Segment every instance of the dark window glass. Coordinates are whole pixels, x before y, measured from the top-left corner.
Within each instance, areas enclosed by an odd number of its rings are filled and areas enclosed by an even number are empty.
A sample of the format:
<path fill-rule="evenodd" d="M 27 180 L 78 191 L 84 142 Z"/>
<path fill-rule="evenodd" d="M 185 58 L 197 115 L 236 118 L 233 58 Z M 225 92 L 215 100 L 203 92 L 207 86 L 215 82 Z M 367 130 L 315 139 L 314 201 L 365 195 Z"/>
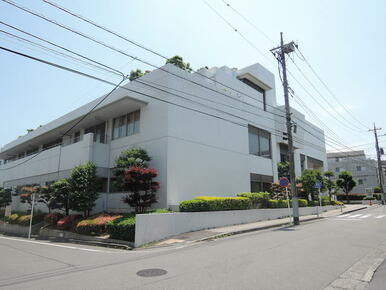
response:
<path fill-rule="evenodd" d="M 248 127 L 249 143 L 249 153 L 255 155 L 267 158 L 271 158 L 271 146 L 270 133 L 264 130 L 251 126 Z"/>
<path fill-rule="evenodd" d="M 243 81 L 242 82 L 256 90 L 262 94 L 263 98 L 263 107 L 264 111 L 267 111 L 266 98 L 266 94 L 265 90 L 256 84 L 245 78 L 239 80 Z"/>

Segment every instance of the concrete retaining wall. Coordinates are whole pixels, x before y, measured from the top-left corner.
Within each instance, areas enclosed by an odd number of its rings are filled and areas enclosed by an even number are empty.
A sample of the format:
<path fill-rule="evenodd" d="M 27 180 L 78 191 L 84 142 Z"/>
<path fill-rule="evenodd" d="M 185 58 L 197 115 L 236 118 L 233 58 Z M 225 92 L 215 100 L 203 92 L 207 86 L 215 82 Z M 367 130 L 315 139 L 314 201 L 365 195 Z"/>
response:
<path fill-rule="evenodd" d="M 147 243 L 164 239 L 168 237 L 183 233 L 211 228 L 248 223 L 265 220 L 269 220 L 281 218 L 288 216 L 288 208 L 281 208 L 279 209 L 256 209 L 248 210 L 226 211 L 202 212 L 187 212 L 156 214 L 142 214 L 136 215 L 136 222 L 135 245 L 137 247 Z M 300 216 L 317 214 L 318 207 L 308 207 L 304 208 L 300 208 Z M 326 211 L 339 208 L 339 206 L 324 206 L 321 210 Z"/>
<path fill-rule="evenodd" d="M 15 224 L 9 224 L 2 221 L 0 221 L 0 233 L 12 235 L 21 236 L 28 236 L 29 228 L 28 226 L 22 226 Z M 37 235 L 40 229 L 43 225 L 43 223 L 39 223 L 32 226 L 31 234 L 33 235 Z"/>

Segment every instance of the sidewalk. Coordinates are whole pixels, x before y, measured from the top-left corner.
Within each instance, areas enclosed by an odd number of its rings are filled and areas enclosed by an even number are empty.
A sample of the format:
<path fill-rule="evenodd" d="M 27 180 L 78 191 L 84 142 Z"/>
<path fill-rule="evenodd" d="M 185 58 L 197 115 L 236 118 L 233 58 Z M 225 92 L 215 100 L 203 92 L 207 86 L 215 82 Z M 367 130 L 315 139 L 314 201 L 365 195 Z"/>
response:
<path fill-rule="evenodd" d="M 208 240 L 214 239 L 222 237 L 254 231 L 267 229 L 275 227 L 286 226 L 290 225 L 290 218 L 283 218 L 281 219 L 269 220 L 252 223 L 222 227 L 185 233 L 171 237 L 165 240 L 159 241 L 146 246 L 146 248 L 166 246 L 181 244 L 185 244 Z M 341 209 L 334 210 L 322 213 L 319 218 L 315 215 L 301 216 L 299 221 L 305 222 L 318 219 L 337 216 L 341 214 L 347 213 L 367 208 L 367 205 L 347 205 Z"/>

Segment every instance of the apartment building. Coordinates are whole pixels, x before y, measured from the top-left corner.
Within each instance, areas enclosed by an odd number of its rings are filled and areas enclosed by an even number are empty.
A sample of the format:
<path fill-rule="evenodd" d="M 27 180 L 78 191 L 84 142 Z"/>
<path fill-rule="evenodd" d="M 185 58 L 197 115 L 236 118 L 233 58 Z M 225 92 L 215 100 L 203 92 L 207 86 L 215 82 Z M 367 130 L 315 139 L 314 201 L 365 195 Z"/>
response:
<path fill-rule="evenodd" d="M 364 150 L 359 150 L 357 151 L 337 152 L 329 153 L 327 154 L 328 166 L 335 174 L 335 179 L 338 178 L 340 172 L 346 170 L 351 172 L 357 182 L 357 186 L 352 190 L 352 193 L 360 194 L 364 194 L 368 193 L 373 192 L 374 187 L 379 185 L 377 174 L 377 164 L 376 160 L 370 159 L 366 157 Z"/>
<path fill-rule="evenodd" d="M 204 68 L 195 73 L 190 73 L 170 64 L 166 65 L 128 83 L 113 93 L 78 125 L 62 138 L 61 136 L 96 105 L 103 96 L 5 145 L 0 152 L 0 186 L 11 187 L 27 184 L 45 184 L 60 178 L 67 177 L 74 166 L 90 161 L 96 164 L 99 176 L 105 181 L 104 198 L 114 195 L 109 184 L 111 170 L 114 166 L 114 161 L 122 151 L 132 147 L 140 147 L 146 149 L 152 158 L 151 165 L 159 171 L 158 181 L 162 184 L 158 196 L 160 207 L 176 207 L 180 201 L 193 198 L 200 195 L 231 196 L 238 192 L 267 190 L 272 182 L 277 180 L 277 163 L 287 159 L 287 146 L 284 108 L 276 103 L 274 75 L 258 63 L 242 69 L 223 67 Z M 296 174 L 300 175 L 304 168 L 326 168 L 327 162 L 323 131 L 306 120 L 304 115 L 293 109 Z M 106 200 L 102 208 L 109 209 Z"/>

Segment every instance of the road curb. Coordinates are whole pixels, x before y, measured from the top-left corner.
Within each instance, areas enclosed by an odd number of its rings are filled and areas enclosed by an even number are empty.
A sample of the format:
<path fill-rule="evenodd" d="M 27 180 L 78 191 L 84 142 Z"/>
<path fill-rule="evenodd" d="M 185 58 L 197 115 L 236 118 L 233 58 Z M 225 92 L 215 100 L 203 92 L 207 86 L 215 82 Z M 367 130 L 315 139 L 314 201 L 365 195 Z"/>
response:
<path fill-rule="evenodd" d="M 294 226 L 288 222 L 283 222 L 283 223 L 272 225 L 265 226 L 242 230 L 237 231 L 233 231 L 224 233 L 216 234 L 212 236 L 199 239 L 192 241 L 189 242 L 191 243 L 195 243 L 214 240 L 224 237 L 230 236 L 247 233 L 257 231 L 263 230 L 288 226 L 289 227 Z M 321 220 L 325 218 L 325 217 L 320 216 L 322 217 L 314 217 L 303 220 L 302 222 L 308 222 L 317 220 Z M 346 214 L 365 209 L 367 209 L 368 208 L 364 206 L 364 207 L 359 208 L 344 212 L 337 216 L 341 215 Z"/>

